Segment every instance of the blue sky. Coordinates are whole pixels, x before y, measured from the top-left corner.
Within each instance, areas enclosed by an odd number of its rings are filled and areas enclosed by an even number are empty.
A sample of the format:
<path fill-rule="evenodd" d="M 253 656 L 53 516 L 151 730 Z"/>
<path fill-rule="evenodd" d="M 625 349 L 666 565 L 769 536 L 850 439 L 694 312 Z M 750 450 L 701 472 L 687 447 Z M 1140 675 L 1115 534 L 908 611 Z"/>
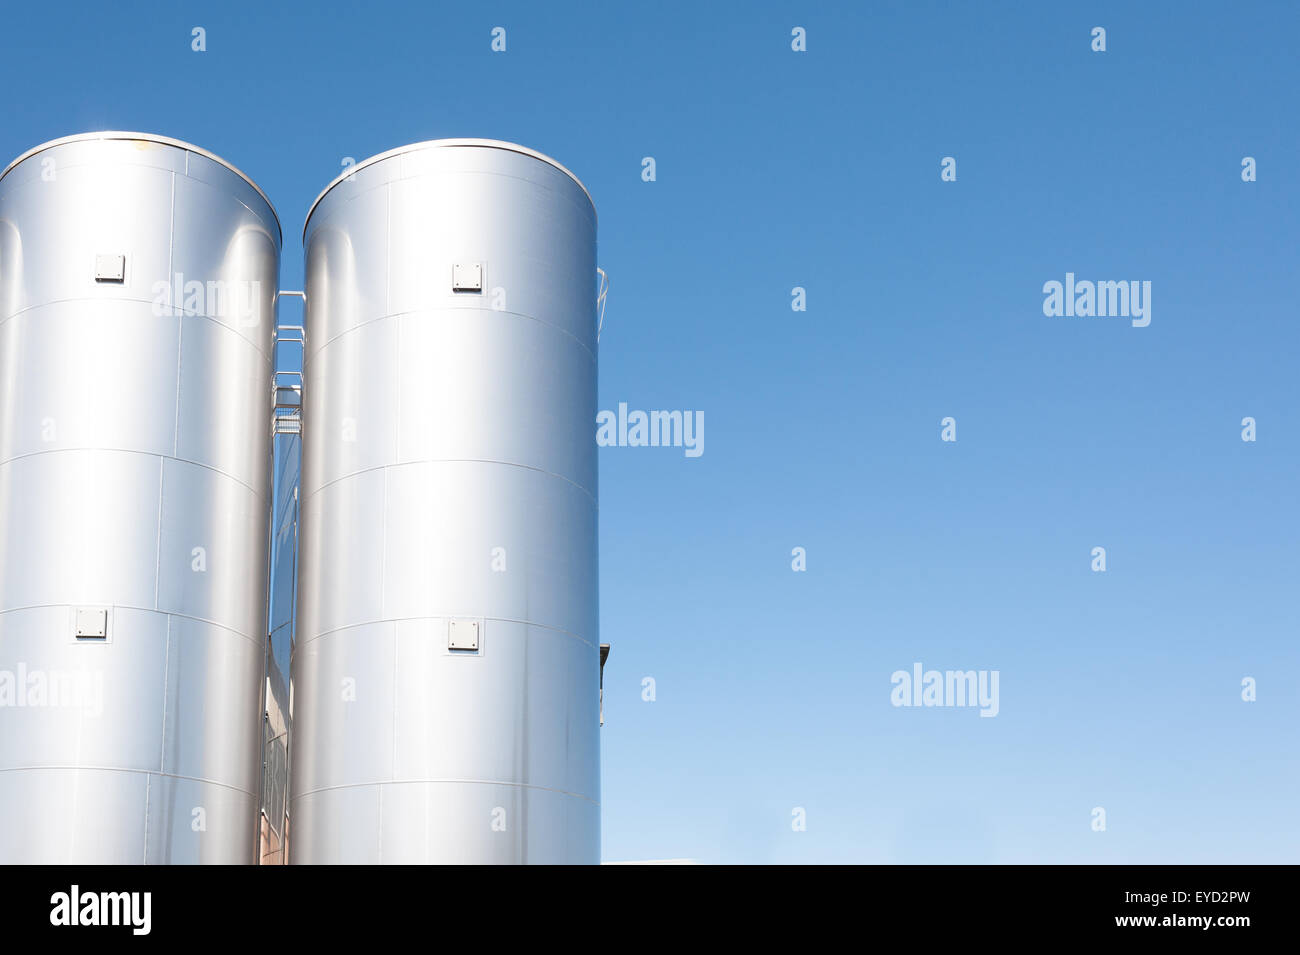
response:
<path fill-rule="evenodd" d="M 605 859 L 688 857 L 717 862 L 1295 862 L 1300 845 L 1295 799 L 1300 718 L 1297 304 L 1300 7 L 1292 3 L 927 4 L 268 4 L 220 3 L 10 8 L 0 46 L 10 90 L 0 101 L 0 151 L 9 157 L 57 136 L 94 129 L 141 129 L 195 142 L 240 166 L 272 197 L 285 224 L 284 287 L 301 287 L 301 220 L 344 160 L 435 137 L 513 140 L 558 158 L 586 183 L 600 212 L 600 262 L 613 278 L 601 351 L 600 406 L 703 411 L 706 452 L 618 447 L 601 449 L 602 639 L 611 644 L 602 739 Z M 1000 710 L 892 707 L 890 675 L 920 660 L 927 668 L 1000 671 Z M 1070 272 L 1082 279 L 1151 281 L 1152 322 L 1044 316 L 1042 285 Z M 190 51 L 191 27 L 207 29 L 207 53 Z M 507 52 L 490 51 L 492 27 L 507 28 Z M 1092 547 L 1107 548 L 1107 572 L 1091 572 Z M 939 440 L 943 417 L 957 419 L 957 442 Z M 939 180 L 944 156 L 957 159 L 957 182 Z M 807 29 L 807 52 L 790 50 L 792 27 Z M 1107 29 L 1107 52 L 1090 50 L 1092 27 Z M 807 289 L 807 312 L 791 311 L 792 287 Z M 793 547 L 807 548 L 807 572 L 791 571 Z M 1241 181 L 1244 156 L 1257 159 L 1258 181 Z M 1257 441 L 1240 440 L 1244 416 L 1257 419 Z M 1246 676 L 1258 680 L 1258 701 L 1241 701 Z M 657 181 L 641 180 L 644 156 L 656 158 Z M 1090 828 L 1096 806 L 1107 810 L 1106 832 Z M 806 809 L 807 831 L 792 831 L 794 808 Z M 655 702 L 642 701 L 643 678 L 655 679 Z"/>

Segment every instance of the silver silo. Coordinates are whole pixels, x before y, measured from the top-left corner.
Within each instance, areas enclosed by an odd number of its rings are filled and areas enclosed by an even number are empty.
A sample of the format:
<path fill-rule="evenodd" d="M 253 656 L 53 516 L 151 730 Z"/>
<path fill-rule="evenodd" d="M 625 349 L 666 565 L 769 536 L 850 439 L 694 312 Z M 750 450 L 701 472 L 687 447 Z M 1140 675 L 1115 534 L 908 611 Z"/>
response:
<path fill-rule="evenodd" d="M 277 216 L 263 193 L 235 167 L 195 146 L 150 134 L 105 132 L 59 139 L 27 152 L 0 174 L 0 820 L 0 863 L 250 863 L 255 859 L 260 792 L 267 573 L 271 354 L 281 238 Z"/>
<path fill-rule="evenodd" d="M 395 149 L 354 166 L 319 196 L 306 223 L 306 296 L 299 620 L 292 665 L 294 698 L 289 851 L 294 863 L 599 862 L 599 808 L 596 388 L 596 213 L 586 189 L 559 163 L 518 145 L 482 140 L 439 140 Z"/>

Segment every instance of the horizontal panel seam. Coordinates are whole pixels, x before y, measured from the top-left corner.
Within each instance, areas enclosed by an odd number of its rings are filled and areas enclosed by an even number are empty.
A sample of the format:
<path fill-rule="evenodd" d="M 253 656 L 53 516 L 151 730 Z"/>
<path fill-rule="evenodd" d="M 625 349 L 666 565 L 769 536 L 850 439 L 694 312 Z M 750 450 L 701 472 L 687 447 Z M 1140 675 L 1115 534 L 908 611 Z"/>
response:
<path fill-rule="evenodd" d="M 143 607 L 126 604 L 112 603 L 112 609 L 161 614 L 170 617 L 177 617 L 212 626 L 250 642 L 259 649 L 264 649 L 264 638 L 251 636 L 220 622 L 190 614 L 153 607 Z M 86 604 L 68 603 L 25 605 L 0 609 L 0 617 L 10 613 L 44 609 L 69 609 Z M 96 645 L 89 641 L 79 641 L 77 645 Z M 110 638 L 107 644 L 111 645 L 114 641 Z"/>
<path fill-rule="evenodd" d="M 130 454 L 175 461 L 182 464 L 187 464 L 229 479 L 250 492 L 259 500 L 265 503 L 269 501 L 268 495 L 262 493 L 239 478 L 217 467 L 170 454 L 159 454 L 152 451 L 124 448 L 113 448 L 89 446 L 50 448 L 26 452 L 0 461 L 0 470 L 12 463 L 46 454 L 52 454 L 76 452 L 96 452 L 114 454 Z"/>
<path fill-rule="evenodd" d="M 0 767 L 0 772 L 48 771 L 87 771 L 129 773 L 172 778 L 212 785 L 258 799 L 258 793 L 212 779 L 161 771 L 97 765 L 61 765 L 40 765 Z"/>
<path fill-rule="evenodd" d="M 388 785 L 459 784 L 490 785 L 504 786 L 549 792 L 580 799 L 599 807 L 600 802 L 586 795 L 556 788 L 511 781 L 461 778 L 416 779 L 398 779 L 380 780 L 321 787 L 291 795 L 291 802 L 319 793 L 374 786 L 379 787 Z"/>
<path fill-rule="evenodd" d="M 135 305 L 146 304 L 152 306 L 153 300 L 119 296 L 110 298 L 106 297 L 83 296 L 80 297 L 45 301 L 26 306 L 0 319 L 0 328 L 12 320 L 33 311 L 55 305 L 86 303 L 92 303 L 98 305 L 120 303 Z M 168 314 L 150 316 L 157 319 L 184 318 L 200 319 L 235 335 L 238 340 L 247 344 L 260 355 L 268 365 L 271 361 L 271 352 L 259 346 L 246 336 L 239 334 L 237 330 L 207 315 L 169 306 Z"/>
<path fill-rule="evenodd" d="M 533 621 L 468 613 L 464 614 L 448 613 L 437 615 L 426 615 L 384 618 L 356 623 L 333 628 L 311 636 L 305 636 L 301 633 L 295 634 L 295 646 L 293 655 L 297 656 L 297 650 L 318 639 L 345 631 L 363 627 L 389 623 L 441 620 L 456 617 L 480 617 L 486 622 L 511 623 L 549 631 L 575 639 L 591 649 L 596 649 L 596 644 L 577 634 L 560 627 Z"/>
<path fill-rule="evenodd" d="M 402 311 L 383 315 L 369 319 L 342 331 L 317 345 L 309 348 L 304 361 L 304 375 L 313 358 L 330 345 L 346 336 L 369 326 L 393 319 L 416 316 L 428 316 L 442 312 L 487 312 L 520 318 L 535 322 L 568 337 L 584 351 L 592 363 L 596 362 L 596 355 L 582 340 L 560 326 L 538 317 L 507 309 L 496 309 L 480 306 L 440 306 Z M 309 346 L 313 345 L 309 337 Z"/>
<path fill-rule="evenodd" d="M 563 475 L 535 466 L 511 462 L 488 459 L 466 458 L 429 458 L 378 465 L 361 469 L 333 479 L 303 494 L 301 498 L 303 508 L 317 494 L 337 484 L 352 478 L 382 470 L 430 464 L 459 463 L 486 464 L 523 469 L 556 478 L 583 492 L 596 504 L 595 495 L 582 485 Z"/>

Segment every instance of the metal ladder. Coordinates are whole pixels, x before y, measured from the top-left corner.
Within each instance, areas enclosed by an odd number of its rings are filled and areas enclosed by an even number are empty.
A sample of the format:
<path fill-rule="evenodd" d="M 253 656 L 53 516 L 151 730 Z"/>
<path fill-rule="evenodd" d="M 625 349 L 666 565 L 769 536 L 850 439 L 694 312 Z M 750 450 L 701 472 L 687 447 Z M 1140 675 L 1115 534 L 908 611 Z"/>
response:
<path fill-rule="evenodd" d="M 283 371 L 278 368 L 278 351 L 281 344 L 294 344 L 303 349 L 305 359 L 305 327 L 301 325 L 276 325 L 273 349 L 274 368 L 272 379 L 272 434 L 301 434 L 302 391 L 303 377 L 301 371 Z"/>

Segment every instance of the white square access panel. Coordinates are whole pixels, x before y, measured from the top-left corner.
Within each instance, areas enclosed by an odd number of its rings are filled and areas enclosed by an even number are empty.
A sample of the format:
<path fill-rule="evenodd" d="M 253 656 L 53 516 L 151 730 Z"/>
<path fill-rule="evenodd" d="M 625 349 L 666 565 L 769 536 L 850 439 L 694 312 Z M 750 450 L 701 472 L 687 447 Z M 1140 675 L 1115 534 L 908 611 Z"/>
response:
<path fill-rule="evenodd" d="M 482 263 L 457 263 L 453 265 L 452 288 L 453 292 L 463 292 L 468 291 L 481 292 L 483 288 L 483 270 Z"/>
<path fill-rule="evenodd" d="M 119 254 L 97 254 L 95 260 L 95 282 L 123 283 L 125 278 L 125 255 Z"/>
<path fill-rule="evenodd" d="M 479 650 L 480 625 L 477 620 L 458 620 L 454 619 L 449 622 L 448 639 L 448 650 Z"/>
<path fill-rule="evenodd" d="M 106 608 L 77 608 L 75 615 L 75 635 L 77 639 L 102 639 L 107 637 L 107 621 L 108 613 Z"/>

